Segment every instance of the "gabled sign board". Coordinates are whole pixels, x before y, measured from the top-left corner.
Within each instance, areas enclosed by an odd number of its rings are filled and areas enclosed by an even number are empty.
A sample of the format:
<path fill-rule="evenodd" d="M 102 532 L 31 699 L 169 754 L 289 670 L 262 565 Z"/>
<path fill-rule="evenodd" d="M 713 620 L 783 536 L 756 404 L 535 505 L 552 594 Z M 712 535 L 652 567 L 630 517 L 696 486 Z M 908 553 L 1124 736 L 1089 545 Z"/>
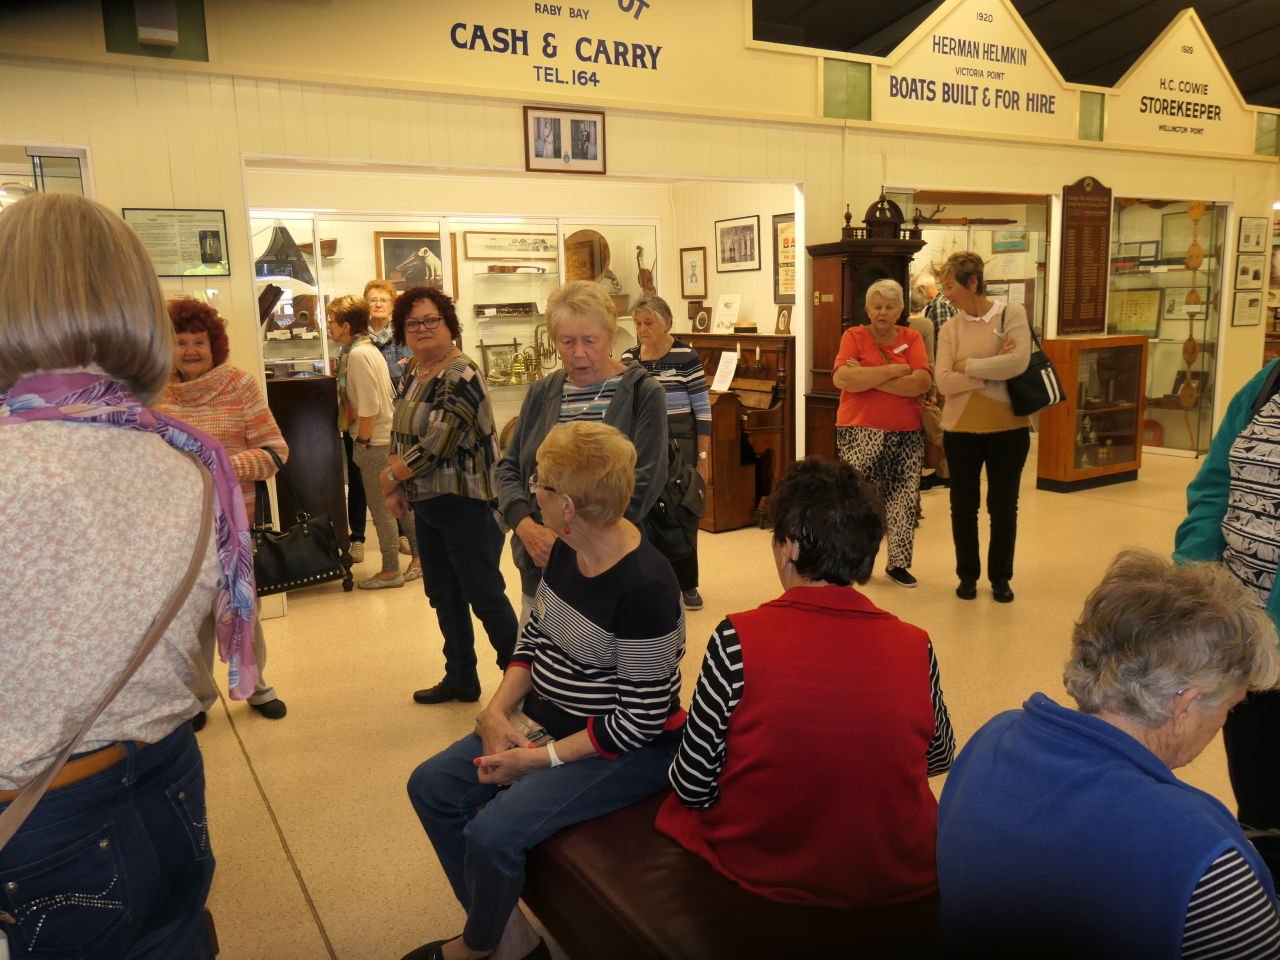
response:
<path fill-rule="evenodd" d="M 1105 142 L 1151 146 L 1172 152 L 1181 150 L 1253 155 L 1255 138 L 1255 113 L 1246 106 L 1231 76 L 1216 51 L 1196 12 L 1189 8 L 1181 12 L 1130 69 L 1107 97 Z"/>
<path fill-rule="evenodd" d="M 940 128 L 962 133 L 966 130 L 1074 141 L 1077 135 L 1078 93 L 1068 87 L 1009 0 L 949 0 L 912 33 L 883 64 L 873 66 L 872 119 L 894 124 Z"/>

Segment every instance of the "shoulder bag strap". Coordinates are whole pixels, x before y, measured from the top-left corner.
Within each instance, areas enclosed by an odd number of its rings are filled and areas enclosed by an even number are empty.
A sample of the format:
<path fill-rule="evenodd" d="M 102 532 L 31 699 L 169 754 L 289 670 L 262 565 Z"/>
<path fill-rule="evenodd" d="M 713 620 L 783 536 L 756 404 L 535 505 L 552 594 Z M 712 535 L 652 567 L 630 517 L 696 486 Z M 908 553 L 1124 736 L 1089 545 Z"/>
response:
<path fill-rule="evenodd" d="M 47 790 L 58 773 L 74 753 L 107 705 L 112 702 L 153 649 L 187 599 L 199 575 L 207 549 L 213 524 L 213 487 L 211 473 L 192 455 L 202 478 L 203 505 L 196 545 L 183 578 L 170 594 L 161 610 L 153 620 L 132 658 L 89 715 L 75 737 L 66 744 L 44 772 L 23 788 L 0 817 L 0 849 L 13 837 Z"/>
<path fill-rule="evenodd" d="M 283 462 L 275 451 L 268 447 L 260 447 L 260 449 L 267 453 L 274 462 L 277 468 L 275 476 L 278 483 L 283 485 L 295 509 L 296 515 L 294 520 L 298 523 L 303 523 L 310 519 L 310 515 L 304 508 L 303 503 L 296 488 L 285 471 Z M 352 443 L 356 442 L 353 436 Z"/>

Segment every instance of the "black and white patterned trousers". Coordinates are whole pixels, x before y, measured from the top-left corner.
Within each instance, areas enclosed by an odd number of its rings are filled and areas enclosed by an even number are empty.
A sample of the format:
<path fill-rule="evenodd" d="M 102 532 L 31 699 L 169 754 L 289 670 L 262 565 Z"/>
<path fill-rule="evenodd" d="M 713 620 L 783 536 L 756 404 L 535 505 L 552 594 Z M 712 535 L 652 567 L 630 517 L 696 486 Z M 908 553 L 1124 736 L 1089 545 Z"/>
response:
<path fill-rule="evenodd" d="M 888 545 L 888 567 L 910 568 L 912 562 L 914 533 L 917 519 L 920 474 L 923 460 L 924 436 L 922 431 L 892 431 L 856 426 L 836 428 L 837 451 L 841 459 L 855 467 L 866 481 L 877 486 L 881 493 L 885 508 Z"/>

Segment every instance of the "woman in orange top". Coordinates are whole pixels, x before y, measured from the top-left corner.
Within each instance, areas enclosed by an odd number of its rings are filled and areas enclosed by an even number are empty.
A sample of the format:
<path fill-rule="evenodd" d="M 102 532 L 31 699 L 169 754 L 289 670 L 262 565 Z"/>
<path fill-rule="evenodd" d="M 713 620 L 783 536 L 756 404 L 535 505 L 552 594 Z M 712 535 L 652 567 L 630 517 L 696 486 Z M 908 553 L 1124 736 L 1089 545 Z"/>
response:
<path fill-rule="evenodd" d="M 920 398 L 932 387 L 932 376 L 923 339 L 916 331 L 898 324 L 904 313 L 903 289 L 896 281 L 885 279 L 872 284 L 865 295 L 869 325 L 850 327 L 843 335 L 833 372 L 833 383 L 842 390 L 837 417 L 836 434 L 838 456 L 853 465 L 866 480 L 878 486 L 884 501 L 889 542 L 887 576 L 903 587 L 915 587 L 918 581 L 910 572 L 924 446 Z"/>

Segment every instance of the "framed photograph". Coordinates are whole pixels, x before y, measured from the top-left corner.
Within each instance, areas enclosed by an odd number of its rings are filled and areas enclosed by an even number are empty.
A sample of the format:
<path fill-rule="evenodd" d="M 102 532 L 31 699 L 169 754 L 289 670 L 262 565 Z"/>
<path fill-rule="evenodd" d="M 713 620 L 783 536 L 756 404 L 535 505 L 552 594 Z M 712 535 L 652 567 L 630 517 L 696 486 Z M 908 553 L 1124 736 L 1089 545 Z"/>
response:
<path fill-rule="evenodd" d="M 594 111 L 524 106 L 524 130 L 527 171 L 602 175 L 606 173 L 605 114 L 601 111 Z"/>
<path fill-rule="evenodd" d="M 150 255 L 158 277 L 207 276 L 230 276 L 225 213 L 222 209 L 193 209 L 122 208 L 123 219 L 135 232 Z"/>
<path fill-rule="evenodd" d="M 1231 325 L 1235 327 L 1258 326 L 1262 320 L 1264 296 L 1261 291 L 1237 292 L 1235 296 Z"/>
<path fill-rule="evenodd" d="M 1163 289 L 1164 297 L 1162 312 L 1163 321 L 1184 320 L 1189 319 L 1186 304 L 1186 298 L 1193 288 L 1187 287 L 1169 287 Z M 1198 317 L 1203 308 L 1203 304 L 1193 310 Z"/>
<path fill-rule="evenodd" d="M 1238 253 L 1261 253 L 1265 252 L 1268 235 L 1269 222 L 1267 217 L 1240 217 L 1237 248 Z"/>
<path fill-rule="evenodd" d="M 1242 254 L 1237 256 L 1234 287 L 1238 290 L 1261 290 L 1265 271 L 1266 259 L 1265 254 Z"/>
<path fill-rule="evenodd" d="M 557 259 L 557 237 L 556 232 L 532 233 L 463 231 L 465 258 L 487 260 L 510 259 L 528 260 L 533 259 Z"/>
<path fill-rule="evenodd" d="M 1001 253 L 1026 252 L 1029 248 L 1028 232 L 1023 231 L 1007 231 L 995 230 L 992 235 L 992 253 Z"/>
<path fill-rule="evenodd" d="M 692 332 L 701 333 L 705 333 L 710 331 L 712 307 L 704 307 L 696 313 L 696 315 L 693 319 Z"/>
<path fill-rule="evenodd" d="M 773 216 L 773 270 L 774 300 L 775 304 L 794 304 L 796 297 L 796 251 L 794 213 Z"/>
<path fill-rule="evenodd" d="M 790 335 L 790 330 L 792 305 L 780 305 L 777 316 L 774 333 L 777 335 Z"/>
<path fill-rule="evenodd" d="M 1161 315 L 1162 292 L 1158 289 L 1113 290 L 1109 297 L 1107 330 L 1109 334 L 1145 336 L 1153 339 L 1158 333 Z"/>
<path fill-rule="evenodd" d="M 437 233 L 393 232 L 375 232 L 375 266 L 377 278 L 391 281 L 399 292 L 414 286 L 426 286 L 443 289 L 444 284 L 443 263 L 441 257 L 441 241 Z"/>
<path fill-rule="evenodd" d="M 511 361 L 520 348 L 519 341 L 514 340 L 492 344 L 487 344 L 480 340 L 477 345 L 481 348 L 482 365 L 487 380 L 494 382 L 506 382 L 511 376 Z"/>
<path fill-rule="evenodd" d="M 679 249 L 681 274 L 681 298 L 693 300 L 707 298 L 707 252 L 705 247 L 691 247 Z"/>
<path fill-rule="evenodd" d="M 760 218 L 757 214 L 744 217 L 715 221 L 715 234 L 717 255 L 716 262 L 717 272 L 760 270 L 761 266 L 759 237 L 760 229 Z"/>

